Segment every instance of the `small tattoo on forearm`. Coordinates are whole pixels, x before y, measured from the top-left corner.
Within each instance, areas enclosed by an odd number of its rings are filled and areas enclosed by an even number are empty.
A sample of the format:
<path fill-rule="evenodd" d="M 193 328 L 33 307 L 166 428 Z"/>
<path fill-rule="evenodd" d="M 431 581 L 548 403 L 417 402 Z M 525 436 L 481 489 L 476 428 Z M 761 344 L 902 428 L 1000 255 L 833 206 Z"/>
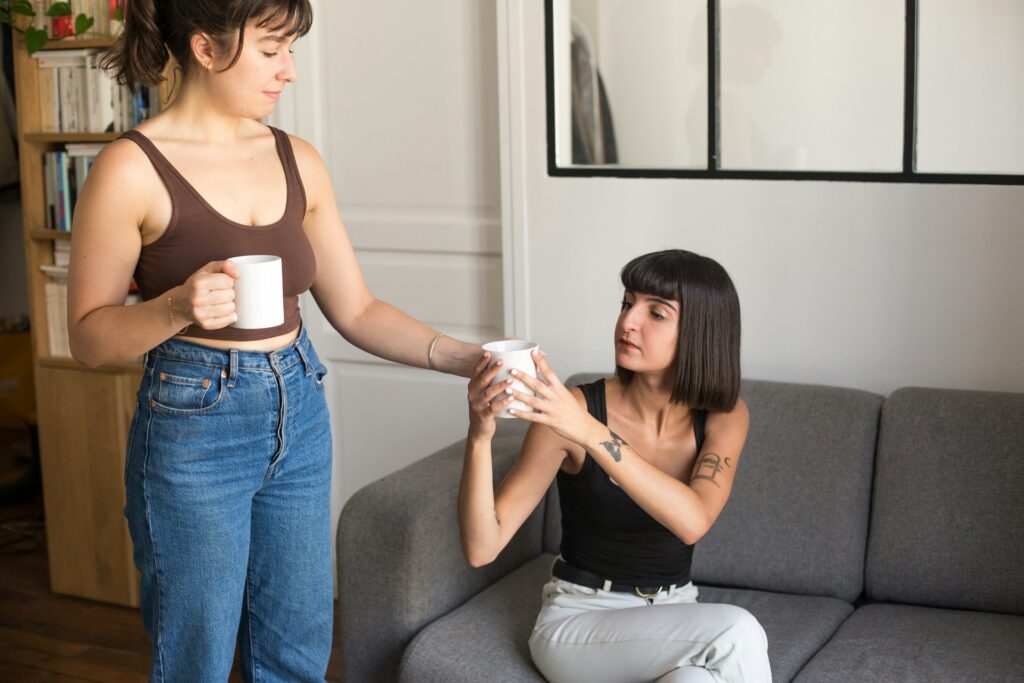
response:
<path fill-rule="evenodd" d="M 629 446 L 619 435 L 611 431 L 610 432 L 613 441 L 605 441 L 600 443 L 609 453 L 615 462 L 621 462 L 621 445 Z"/>
<path fill-rule="evenodd" d="M 733 460 L 729 457 L 722 458 L 719 454 L 709 452 L 702 456 L 698 464 L 696 472 L 692 477 L 691 482 L 700 479 L 708 480 L 717 486 L 721 486 L 716 480 L 717 475 L 725 468 L 731 468 Z"/>
<path fill-rule="evenodd" d="M 502 525 L 501 524 L 501 521 L 499 516 L 496 510 L 495 511 L 495 518 L 498 526 Z"/>

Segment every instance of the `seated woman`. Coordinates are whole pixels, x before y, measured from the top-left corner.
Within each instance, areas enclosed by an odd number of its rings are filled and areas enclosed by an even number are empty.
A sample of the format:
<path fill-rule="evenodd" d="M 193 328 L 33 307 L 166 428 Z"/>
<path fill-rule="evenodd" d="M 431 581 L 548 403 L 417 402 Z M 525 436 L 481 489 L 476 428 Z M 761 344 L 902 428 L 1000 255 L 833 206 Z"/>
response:
<path fill-rule="evenodd" d="M 535 352 L 538 379 L 515 374 L 536 396 L 512 391 L 510 381 L 491 386 L 501 361 L 488 368 L 490 354 L 483 356 L 469 385 L 470 424 L 459 498 L 459 521 L 463 552 L 473 567 L 491 563 L 539 503 L 553 479 L 557 478 L 562 514 L 562 542 L 529 644 L 534 663 L 550 682 L 715 681 L 758 683 L 771 680 L 765 632 L 750 612 L 732 605 L 697 603 L 698 591 L 689 579 L 693 546 L 713 525 L 729 497 L 749 425 L 747 408 L 740 398 L 740 317 L 738 297 L 727 272 L 714 260 L 679 249 L 643 255 L 628 263 L 620 274 L 625 292 L 614 334 L 616 377 L 569 390 L 548 367 L 541 352 Z M 532 423 L 517 461 L 495 492 L 492 481 L 491 440 L 495 431 L 495 416 L 515 399 L 534 411 L 513 410 L 514 416 Z"/>

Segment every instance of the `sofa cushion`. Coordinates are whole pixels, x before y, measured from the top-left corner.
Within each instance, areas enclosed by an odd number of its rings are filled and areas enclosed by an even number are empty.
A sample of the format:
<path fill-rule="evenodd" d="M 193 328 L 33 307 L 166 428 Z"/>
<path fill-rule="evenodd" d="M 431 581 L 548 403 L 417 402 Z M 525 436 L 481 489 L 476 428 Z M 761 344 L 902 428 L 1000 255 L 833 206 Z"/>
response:
<path fill-rule="evenodd" d="M 908 388 L 893 392 L 883 409 L 865 577 L 867 593 L 873 600 L 1024 614 L 1024 414 L 1024 394 Z"/>
<path fill-rule="evenodd" d="M 553 555 L 543 554 L 512 573 L 462 606 L 423 629 L 411 642 L 402 660 L 401 679 L 404 683 L 502 681 L 543 683 L 543 679 L 531 663 L 528 639 L 540 608 L 542 587 L 549 578 Z M 701 587 L 699 601 L 704 602 L 723 602 L 744 607 L 758 619 L 766 631 L 774 682 L 783 683 L 790 680 L 854 609 L 839 599 L 774 594 L 756 591 Z"/>
<path fill-rule="evenodd" d="M 729 503 L 708 534 L 696 544 L 692 574 L 695 582 L 789 593 L 837 597 L 852 603 L 862 593 L 864 560 L 874 454 L 882 396 L 844 388 L 745 380 L 741 394 L 750 409 L 750 430 Z"/>
<path fill-rule="evenodd" d="M 793 679 L 804 665 L 829 639 L 844 621 L 854 610 L 850 604 L 836 598 L 789 595 L 741 589 L 725 589 L 703 586 L 699 586 L 699 603 L 725 603 L 745 608 L 756 618 L 764 629 L 768 640 L 768 650 L 773 682 L 785 683 Z"/>
<path fill-rule="evenodd" d="M 514 571 L 464 604 L 420 631 L 405 650 L 400 669 L 400 680 L 404 683 L 449 683 L 489 681 L 543 683 L 544 679 L 532 664 L 527 642 L 541 605 L 541 589 L 550 577 L 553 555 L 543 554 Z"/>
<path fill-rule="evenodd" d="M 1024 640 L 1024 617 L 996 614 L 888 604 L 872 604 L 860 608 L 843 624 L 833 638 L 807 665 L 797 678 L 796 683 L 847 683 L 851 681 L 870 681 L 874 683 L 947 683 L 1024 680 L 1024 658 L 1021 654 L 1021 644 Z"/>

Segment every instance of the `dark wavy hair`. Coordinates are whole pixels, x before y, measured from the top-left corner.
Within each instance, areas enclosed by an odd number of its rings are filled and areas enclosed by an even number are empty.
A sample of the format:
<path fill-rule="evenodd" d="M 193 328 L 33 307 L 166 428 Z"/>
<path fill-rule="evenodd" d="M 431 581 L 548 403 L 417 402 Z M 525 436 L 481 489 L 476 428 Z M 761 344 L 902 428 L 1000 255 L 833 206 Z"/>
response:
<path fill-rule="evenodd" d="M 172 55 L 186 78 L 193 65 L 190 42 L 192 36 L 198 32 L 208 33 L 214 40 L 218 48 L 225 52 L 235 46 L 234 56 L 225 71 L 236 63 L 243 49 L 245 28 L 251 20 L 259 27 L 301 37 L 308 33 L 314 16 L 309 0 L 123 0 L 123 32 L 102 60 L 102 67 L 111 70 L 116 81 L 133 89 L 137 83 L 147 86 L 158 85 L 163 79 L 163 71 Z"/>
<path fill-rule="evenodd" d="M 671 400 L 699 410 L 731 412 L 738 400 L 740 387 L 740 344 L 741 328 L 739 299 L 731 278 L 716 260 L 687 251 L 675 249 L 642 255 L 630 261 L 621 271 L 621 282 L 626 291 L 680 301 L 679 330 L 674 369 L 675 378 Z M 634 372 L 616 365 L 616 374 L 624 386 L 630 384 Z"/>

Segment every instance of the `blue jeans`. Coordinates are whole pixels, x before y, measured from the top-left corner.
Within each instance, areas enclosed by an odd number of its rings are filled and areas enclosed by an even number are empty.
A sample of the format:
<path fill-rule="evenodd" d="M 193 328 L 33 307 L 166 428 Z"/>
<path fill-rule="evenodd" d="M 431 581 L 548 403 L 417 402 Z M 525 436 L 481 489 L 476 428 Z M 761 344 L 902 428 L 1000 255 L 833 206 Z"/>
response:
<path fill-rule="evenodd" d="M 217 349 L 172 339 L 147 354 L 136 410 L 130 427 L 125 477 L 127 504 L 125 511 L 133 541 L 135 562 L 141 572 L 142 615 L 153 650 L 151 681 L 196 683 L 228 680 L 237 640 L 246 681 L 323 681 L 332 645 L 333 604 L 329 502 L 332 456 L 330 427 L 322 383 L 325 371 L 304 331 L 296 341 L 272 353 Z"/>

